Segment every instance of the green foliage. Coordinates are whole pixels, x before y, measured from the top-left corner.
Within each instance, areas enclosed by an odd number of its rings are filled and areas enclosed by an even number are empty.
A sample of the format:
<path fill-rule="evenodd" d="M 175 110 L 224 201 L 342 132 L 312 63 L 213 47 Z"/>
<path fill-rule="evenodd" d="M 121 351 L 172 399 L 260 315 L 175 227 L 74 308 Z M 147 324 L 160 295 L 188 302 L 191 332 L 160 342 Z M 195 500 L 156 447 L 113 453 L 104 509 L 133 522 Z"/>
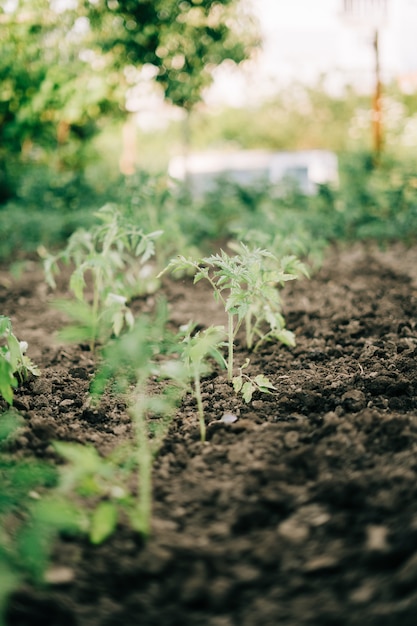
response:
<path fill-rule="evenodd" d="M 118 522 L 118 509 L 124 507 L 132 507 L 134 500 L 125 487 L 134 464 L 131 450 L 123 448 L 125 454 L 121 454 L 122 449 L 116 450 L 106 458 L 102 458 L 93 446 L 63 442 L 54 442 L 55 451 L 68 462 L 60 468 L 60 491 L 63 496 L 71 500 L 75 492 L 84 499 L 90 499 L 97 504 L 90 510 L 90 506 L 79 509 L 81 515 L 87 519 L 84 528 L 93 544 L 103 543 L 115 530 Z"/>
<path fill-rule="evenodd" d="M 328 149 L 339 154 L 370 151 L 372 147 L 372 99 L 370 95 L 357 92 L 353 87 L 348 85 L 336 95 L 328 86 L 327 79 L 332 77 L 323 76 L 317 83 L 309 86 L 295 81 L 282 89 L 277 90 L 272 96 L 246 106 L 232 107 L 228 106 L 196 109 L 190 119 L 190 137 L 192 150 L 214 149 L 229 147 L 237 149 L 295 150 Z M 383 104 L 384 150 L 398 157 L 412 155 L 415 141 L 417 110 L 415 93 L 407 95 L 401 92 L 396 84 L 384 85 Z"/>
<path fill-rule="evenodd" d="M 0 202 L 12 196 L 15 190 L 9 171 L 9 167 L 26 163 L 49 163 L 59 169 L 83 170 L 91 154 L 92 140 L 112 119 L 120 119 L 125 116 L 127 91 L 137 84 L 140 70 L 145 65 L 152 66 L 166 98 L 177 105 L 189 109 L 202 98 L 202 91 L 212 80 L 212 69 L 226 60 L 239 63 L 246 58 L 257 41 L 251 19 L 236 8 L 237 0 L 202 0 L 198 5 L 168 0 L 135 3 L 80 0 L 63 5 L 45 0 L 34 3 L 30 0 L 0 0 L 0 14 L 2 29 L 2 55 L 0 61 L 0 81 L 2 85 L 2 97 L 0 103 Z"/>
<path fill-rule="evenodd" d="M 76 17 L 71 11 L 60 11 L 59 18 L 48 0 L 41 0 L 35 4 L 29 0 L 19 0 L 14 5 L 3 0 L 0 9 L 7 4 L 7 10 L 1 11 L 2 25 L 2 53 L 0 61 L 0 80 L 2 84 L 2 96 L 0 104 L 0 163 L 38 161 L 48 159 L 56 165 L 77 168 L 83 165 L 85 139 L 92 138 L 100 126 L 96 122 L 106 116 L 109 108 L 113 108 L 113 115 L 117 115 L 117 107 L 110 104 L 121 100 L 115 92 L 120 91 L 121 77 L 111 77 L 105 62 L 93 64 L 89 62 L 81 52 L 88 45 L 89 33 L 73 27 Z"/>
<path fill-rule="evenodd" d="M 117 193 L 117 204 L 123 208 L 123 212 L 129 220 L 135 223 L 140 223 L 145 232 L 161 231 L 155 242 L 155 261 L 160 269 L 165 266 L 169 259 L 176 253 L 195 250 L 198 240 L 195 235 L 196 228 L 195 219 L 195 209 L 192 201 L 184 196 L 183 189 L 165 174 L 157 174 L 151 175 L 145 171 L 137 171 L 134 175 L 127 177 Z"/>
<path fill-rule="evenodd" d="M 388 155 L 383 156 L 379 165 L 375 167 L 370 154 L 349 154 L 345 159 L 341 174 L 342 178 L 340 188 L 333 194 L 332 213 L 326 226 L 324 213 L 316 216 L 317 221 L 321 219 L 325 236 L 329 239 L 338 240 L 372 239 L 383 242 L 399 239 L 411 241 L 417 232 L 417 183 L 415 159 L 401 160 Z M 319 230 L 317 222 L 315 230 Z"/>
<path fill-rule="evenodd" d="M 246 345 L 249 350 L 256 349 L 263 341 L 276 340 L 288 345 L 294 345 L 294 335 L 285 328 L 285 321 L 283 316 L 279 288 L 286 282 L 308 273 L 305 267 L 295 256 L 285 257 L 280 260 L 267 250 L 257 248 L 251 249 L 242 243 L 235 247 L 237 254 L 231 257 L 223 251 L 217 254 L 196 261 L 180 256 L 172 260 L 165 269 L 174 273 L 188 271 L 194 272 L 194 284 L 204 279 L 210 283 L 215 299 L 223 304 L 228 320 L 227 336 L 228 346 L 227 368 L 229 381 L 233 376 L 233 360 L 234 341 L 243 322 L 245 329 Z"/>
<path fill-rule="evenodd" d="M 24 382 L 28 378 L 30 374 L 36 376 L 40 375 L 40 370 L 25 353 L 28 347 L 26 342 L 18 340 L 12 331 L 12 327 L 11 320 L 7 317 L 0 315 L 0 341 L 5 343 L 0 346 L 0 394 L 10 406 L 13 401 L 13 389 L 17 387 L 19 381 Z"/>
<path fill-rule="evenodd" d="M 0 260 L 25 256 L 35 253 L 40 245 L 55 250 L 65 245 L 72 233 L 79 228 L 89 229 L 98 222 L 94 214 L 98 207 L 114 199 L 114 183 L 103 165 L 101 175 L 105 182 L 88 181 L 84 173 L 65 171 L 58 171 L 53 167 L 34 163 L 28 165 L 10 168 L 9 175 L 16 187 L 14 197 L 0 205 L 0 230 L 2 234 L 0 245 Z"/>
<path fill-rule="evenodd" d="M 19 421 L 14 413 L 9 412 L 1 416 L 0 427 L 0 626 L 4 624 L 4 615 L 10 594 L 28 577 L 35 582 L 42 582 L 55 538 L 59 532 L 74 533 L 82 526 L 82 520 L 74 507 L 59 497 L 49 493 L 57 486 L 57 472 L 52 466 L 30 459 L 16 461 L 11 453 L 7 451 L 7 445 L 17 431 Z"/>
<path fill-rule="evenodd" d="M 194 324 L 190 324 L 184 329 L 185 335 L 180 347 L 181 361 L 184 367 L 185 376 L 192 379 L 193 383 L 193 391 L 197 404 L 199 417 L 201 442 L 204 442 L 206 438 L 206 429 L 201 391 L 201 377 L 208 374 L 211 370 L 209 358 L 214 359 L 221 367 L 226 367 L 227 365 L 221 352 L 220 348 L 224 346 L 225 330 L 223 326 L 211 326 L 201 331 L 193 332 L 194 328 Z"/>
<path fill-rule="evenodd" d="M 132 327 L 134 322 L 133 315 L 127 305 L 127 298 L 146 290 L 146 284 L 149 278 L 141 278 L 141 270 L 154 254 L 154 240 L 160 235 L 160 231 L 146 234 L 132 222 L 126 219 L 114 205 L 106 205 L 96 213 L 102 223 L 88 231 L 79 229 L 71 236 L 65 249 L 56 255 L 47 255 L 44 260 L 45 278 L 52 288 L 56 287 L 54 275 L 59 272 L 59 262 L 72 263 L 74 267 L 70 280 L 69 286 L 75 297 L 74 301 L 58 300 L 54 305 L 72 318 L 75 323 L 61 332 L 61 339 L 74 342 L 88 342 L 93 351 L 97 342 L 105 342 L 112 334 L 118 336 L 125 326 Z M 90 279 L 92 296 L 89 300 L 87 279 Z"/>
<path fill-rule="evenodd" d="M 113 392 L 124 396 L 134 427 L 135 439 L 133 444 L 118 448 L 106 458 L 102 458 L 93 447 L 56 442 L 54 449 L 70 463 L 61 469 L 61 490 L 67 495 L 75 492 L 83 497 L 94 498 L 96 503 L 89 517 L 89 536 L 92 543 L 101 543 L 113 533 L 123 511 L 133 528 L 146 538 L 150 532 L 152 501 L 152 465 L 182 394 L 190 389 L 189 384 L 190 378 L 194 383 L 194 391 L 199 407 L 201 438 L 205 440 L 205 426 L 201 399 L 200 376 L 209 371 L 208 357 L 225 362 L 219 350 L 224 334 L 223 329 L 214 328 L 192 335 L 192 326 L 188 326 L 178 337 L 168 332 L 166 326 L 166 307 L 161 301 L 155 317 L 140 316 L 130 331 L 110 342 L 102 351 L 102 364 L 93 382 L 91 390 L 93 403 L 97 403 L 107 387 L 111 386 Z M 126 486 L 136 475 L 137 491 L 128 490 Z"/>
<path fill-rule="evenodd" d="M 249 18 L 237 4 L 236 0 L 201 0 L 197 3 L 189 1 L 159 0 L 152 2 L 132 2 L 126 0 L 110 3 L 103 0 L 94 3 L 89 0 L 84 2 L 91 25 L 98 31 L 98 42 L 103 52 L 117 51 L 116 62 L 135 66 L 149 64 L 156 68 L 156 80 L 163 88 L 165 97 L 176 105 L 190 110 L 201 98 L 203 89 L 209 85 L 212 79 L 211 70 L 226 60 L 239 63 L 248 57 L 250 51 L 258 42 L 254 33 L 253 18 Z"/>
<path fill-rule="evenodd" d="M 370 144 L 370 125 L 362 130 L 358 139 L 353 142 L 350 130 L 356 111 L 364 110 L 370 114 L 371 102 L 369 97 L 357 93 L 348 86 L 340 95 L 334 96 L 326 87 L 325 78 L 314 85 L 306 85 L 295 82 L 276 92 L 272 96 L 246 106 L 233 107 L 225 106 L 214 111 L 205 109 L 196 110 L 190 120 L 191 147 L 196 150 L 228 146 L 245 149 L 289 150 L 329 149 L 339 153 L 349 149 L 366 149 Z"/>
<path fill-rule="evenodd" d="M 179 399 L 178 381 L 173 385 L 166 385 L 161 382 L 154 388 L 152 382 L 159 379 L 163 381 L 174 370 L 177 359 L 169 356 L 177 346 L 175 339 L 166 329 L 166 307 L 161 303 L 154 318 L 143 316 L 136 320 L 132 329 L 107 345 L 102 352 L 103 362 L 92 384 L 93 401 L 97 402 L 109 384 L 115 392 L 124 394 L 134 426 L 135 440 L 131 447 L 117 450 L 106 459 L 99 458 L 95 451 L 84 447 L 71 448 L 73 466 L 70 475 L 80 493 L 85 493 L 86 484 L 91 493 L 100 497 L 100 502 L 92 517 L 90 525 L 90 538 L 99 543 L 113 532 L 120 510 L 125 512 L 133 528 L 145 537 L 149 535 L 150 530 L 152 503 L 152 465 L 173 415 Z M 127 477 L 136 475 L 137 493 L 126 492 Z M 66 458 L 70 458 L 66 447 L 63 452 Z M 123 474 L 123 481 L 116 481 Z M 104 506 L 103 500 L 110 503 Z"/>
<path fill-rule="evenodd" d="M 264 374 L 259 374 L 252 378 L 248 374 L 243 371 L 250 363 L 248 358 L 240 369 L 239 367 L 239 374 L 232 379 L 234 389 L 236 393 L 241 393 L 245 402 L 247 403 L 251 402 L 254 392 L 257 391 L 269 394 L 276 388 Z"/>
<path fill-rule="evenodd" d="M 377 168 L 370 152 L 340 154 L 340 185 L 320 185 L 316 195 L 308 196 L 298 190 L 265 184 L 245 187 L 231 182 L 224 182 L 193 204 L 194 212 L 195 234 L 201 246 L 207 245 L 221 233 L 223 238 L 241 241 L 251 248 L 257 247 L 268 250 L 279 258 L 295 254 L 310 266 L 319 267 L 326 249 L 331 242 L 370 239 L 384 243 L 400 239 L 411 242 L 417 233 L 417 201 L 416 158 L 398 158 L 388 154 L 383 155 Z"/>

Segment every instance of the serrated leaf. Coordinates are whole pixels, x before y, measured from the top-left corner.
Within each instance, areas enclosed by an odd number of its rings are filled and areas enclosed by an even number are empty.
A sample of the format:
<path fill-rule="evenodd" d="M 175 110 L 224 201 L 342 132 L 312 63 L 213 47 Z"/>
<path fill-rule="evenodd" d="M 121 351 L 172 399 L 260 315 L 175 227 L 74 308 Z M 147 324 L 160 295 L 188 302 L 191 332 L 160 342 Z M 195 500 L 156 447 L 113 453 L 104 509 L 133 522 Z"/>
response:
<path fill-rule="evenodd" d="M 89 472 L 93 472 L 97 471 L 101 464 L 101 459 L 97 451 L 93 446 L 64 442 L 54 442 L 53 446 L 57 453 L 67 460 L 73 463 L 75 467 L 83 471 Z"/>
<path fill-rule="evenodd" d="M 75 326 L 68 326 L 58 332 L 58 339 L 65 343 L 80 343 L 89 342 L 97 337 L 93 337 L 93 329 L 89 327 Z"/>
<path fill-rule="evenodd" d="M 11 330 L 11 323 L 10 319 L 6 316 L 0 315 L 0 336 L 4 336 L 8 334 Z"/>
<path fill-rule="evenodd" d="M 83 293 L 86 286 L 84 275 L 84 271 L 81 265 L 75 270 L 71 276 L 69 286 L 72 291 L 77 299 L 81 301 L 83 300 Z"/>
<path fill-rule="evenodd" d="M 93 311 L 91 306 L 86 302 L 81 301 L 59 300 L 55 300 L 52 304 L 53 307 L 63 312 L 71 318 L 82 325 L 88 326 L 88 327 L 92 326 L 93 320 Z"/>
<path fill-rule="evenodd" d="M 40 522 L 42 526 L 48 526 L 58 530 L 75 531 L 81 527 L 83 522 L 83 515 L 82 510 L 77 508 L 73 503 L 65 499 L 54 497 L 41 499 L 36 502 L 33 508 L 33 516 L 35 520 Z"/>
<path fill-rule="evenodd" d="M 238 377 L 233 377 L 232 381 L 234 390 L 237 393 L 239 393 L 242 388 L 243 384 L 243 380 L 241 376 L 236 376 Z"/>
<path fill-rule="evenodd" d="M 270 381 L 267 377 L 262 374 L 259 374 L 261 375 L 257 375 L 254 379 L 254 382 L 261 388 L 273 389 L 277 389 L 276 388 Z"/>
<path fill-rule="evenodd" d="M 25 355 L 23 357 L 23 367 L 33 375 L 36 376 L 40 376 L 41 372 L 39 368 L 36 364 L 34 364 L 30 358 Z"/>
<path fill-rule="evenodd" d="M 253 394 L 256 389 L 255 385 L 251 382 L 250 381 L 246 381 L 243 385 L 241 392 L 245 402 L 249 403 L 252 399 Z"/>
<path fill-rule="evenodd" d="M 12 333 L 7 337 L 7 342 L 9 350 L 9 355 L 10 363 L 13 373 L 17 373 L 20 369 L 23 361 L 23 357 L 20 344 L 16 337 Z"/>
<path fill-rule="evenodd" d="M 112 327 L 114 335 L 117 337 L 119 336 L 123 328 L 124 324 L 124 315 L 122 311 L 118 311 L 113 315 L 112 322 Z"/>
<path fill-rule="evenodd" d="M 94 511 L 91 519 L 90 532 L 89 534 L 91 543 L 98 545 L 107 539 L 115 531 L 117 524 L 118 514 L 117 507 L 112 502 L 104 501 L 98 505 Z"/>
<path fill-rule="evenodd" d="M 127 308 L 124 313 L 125 321 L 129 329 L 133 328 L 135 321 L 135 319 L 132 312 L 129 308 Z"/>
<path fill-rule="evenodd" d="M 293 332 L 286 329 L 282 329 L 279 333 L 273 335 L 285 345 L 289 346 L 290 347 L 295 347 L 296 343 L 295 338 L 295 336 Z"/>

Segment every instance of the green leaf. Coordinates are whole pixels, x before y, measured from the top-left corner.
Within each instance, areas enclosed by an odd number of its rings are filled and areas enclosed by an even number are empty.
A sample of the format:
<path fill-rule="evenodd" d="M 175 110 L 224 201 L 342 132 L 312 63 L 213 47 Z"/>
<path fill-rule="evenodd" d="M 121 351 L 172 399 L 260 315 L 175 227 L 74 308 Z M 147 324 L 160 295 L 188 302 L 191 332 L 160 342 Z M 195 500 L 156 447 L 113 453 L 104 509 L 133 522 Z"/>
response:
<path fill-rule="evenodd" d="M 15 336 L 12 333 L 8 335 L 7 341 L 9 352 L 10 363 L 13 373 L 19 372 L 21 368 L 23 360 L 23 356 L 19 342 Z"/>
<path fill-rule="evenodd" d="M 93 325 L 93 313 L 91 305 L 87 302 L 70 300 L 59 299 L 52 302 L 53 307 L 63 312 L 76 322 L 82 325 L 90 327 Z"/>
<path fill-rule="evenodd" d="M 16 414 L 11 411 L 7 411 L 1 415 L 0 424 L 0 442 L 6 439 L 14 433 L 17 429 L 19 425 L 19 421 Z"/>
<path fill-rule="evenodd" d="M 275 337 L 285 345 L 289 346 L 290 347 L 295 347 L 296 343 L 295 340 L 295 336 L 293 332 L 286 329 L 282 329 L 282 330 L 275 334 L 274 332 Z"/>
<path fill-rule="evenodd" d="M 46 526 L 59 531 L 68 531 L 70 532 L 77 531 L 82 528 L 84 517 L 82 510 L 78 508 L 72 503 L 66 499 L 55 497 L 53 496 L 40 499 L 34 503 L 33 510 L 33 519 L 38 522 L 42 526 Z"/>
<path fill-rule="evenodd" d="M 258 375 L 253 379 L 256 384 L 260 389 L 260 390 L 265 391 L 265 389 L 276 389 L 276 388 L 270 381 L 267 377 L 262 374 Z"/>
<path fill-rule="evenodd" d="M 243 384 L 243 378 L 240 376 L 236 376 L 238 377 L 233 377 L 232 381 L 234 390 L 237 393 L 239 393 L 242 388 Z"/>
<path fill-rule="evenodd" d="M 9 362 L 0 353 L 0 394 L 9 405 L 12 405 L 13 401 L 13 388 L 17 387 L 17 381 L 13 375 L 13 371 L 11 366 Z"/>
<path fill-rule="evenodd" d="M 11 323 L 10 318 L 6 317 L 7 316 L 0 315 L 0 336 L 7 336 L 11 331 Z"/>
<path fill-rule="evenodd" d="M 212 355 L 213 351 L 222 343 L 225 334 L 224 327 L 212 326 L 202 331 L 191 338 L 190 345 L 188 352 L 191 362 L 195 364 Z"/>
<path fill-rule="evenodd" d="M 23 366 L 25 370 L 29 371 L 32 375 L 36 376 L 40 376 L 41 375 L 41 371 L 37 365 L 33 363 L 31 359 L 25 355 L 23 357 Z M 27 372 L 25 372 L 26 376 Z"/>
<path fill-rule="evenodd" d="M 122 311 L 117 311 L 113 316 L 112 320 L 113 324 L 113 333 L 117 338 L 120 334 L 123 328 L 124 324 L 124 315 Z"/>
<path fill-rule="evenodd" d="M 71 276 L 69 286 L 78 300 L 82 301 L 84 296 L 84 290 L 86 286 L 84 275 L 84 266 L 78 266 Z"/>
<path fill-rule="evenodd" d="M 19 534 L 17 539 L 19 559 L 24 566 L 38 582 L 41 580 L 47 566 L 50 546 L 53 538 L 53 534 L 47 527 L 43 527 L 38 523 L 25 526 Z"/>
<path fill-rule="evenodd" d="M 246 403 L 249 403 L 252 399 L 253 394 L 256 389 L 255 385 L 250 381 L 248 381 L 244 383 L 241 392 L 242 390 L 242 395 Z"/>
<path fill-rule="evenodd" d="M 7 622 L 3 621 L 3 617 L 8 601 L 9 596 L 14 590 L 18 588 L 20 581 L 20 576 L 10 562 L 8 562 L 8 554 L 3 554 L 1 550 L 0 555 L 0 626 L 5 626 Z"/>
<path fill-rule="evenodd" d="M 114 503 L 107 501 L 103 501 L 97 506 L 92 515 L 89 536 L 90 536 L 90 540 L 93 544 L 98 545 L 107 539 L 115 530 L 117 525 L 118 515 L 117 508 Z"/>
<path fill-rule="evenodd" d="M 133 328 L 135 321 L 134 315 L 133 315 L 132 311 L 128 308 L 127 307 L 124 313 L 125 322 L 128 328 L 131 329 Z"/>
<path fill-rule="evenodd" d="M 67 460 L 74 464 L 77 469 L 86 472 L 95 472 L 100 468 L 101 462 L 101 458 L 96 449 L 92 446 L 66 442 L 54 442 L 53 446 L 57 453 Z"/>
<path fill-rule="evenodd" d="M 92 328 L 88 327 L 74 326 L 68 326 L 58 332 L 58 337 L 60 341 L 67 343 L 86 343 L 96 339 L 93 335 Z"/>

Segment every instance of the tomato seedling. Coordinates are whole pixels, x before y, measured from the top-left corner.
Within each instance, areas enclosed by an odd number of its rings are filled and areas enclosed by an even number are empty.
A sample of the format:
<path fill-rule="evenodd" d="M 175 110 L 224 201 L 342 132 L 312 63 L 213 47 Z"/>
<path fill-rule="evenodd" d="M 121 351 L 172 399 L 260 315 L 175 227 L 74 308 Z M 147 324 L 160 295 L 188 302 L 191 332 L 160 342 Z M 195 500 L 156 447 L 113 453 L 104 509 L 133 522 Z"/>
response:
<path fill-rule="evenodd" d="M 239 374 L 232 379 L 234 389 L 236 393 L 241 393 L 245 402 L 248 403 L 252 400 L 253 394 L 256 391 L 269 394 L 276 388 L 265 375 L 261 374 L 251 377 L 243 371 L 250 363 L 249 359 L 247 359 L 242 367 L 239 368 Z"/>
<path fill-rule="evenodd" d="M 26 354 L 28 346 L 27 342 L 19 341 L 13 332 L 10 318 L 4 316 L 0 316 L 0 340 L 2 344 L 0 347 L 0 394 L 10 406 L 13 402 L 14 389 L 18 386 L 19 381 L 24 382 L 30 374 L 36 376 L 40 376 L 40 370 L 31 360 Z"/>
<path fill-rule="evenodd" d="M 59 262 L 72 263 L 74 268 L 70 278 L 69 286 L 76 300 L 57 300 L 54 305 L 66 314 L 75 322 L 59 334 L 63 340 L 80 343 L 87 341 L 93 351 L 98 342 L 105 342 L 113 335 L 118 336 L 124 327 L 131 328 L 134 322 L 133 315 L 127 304 L 129 297 L 133 295 L 132 288 L 132 268 L 138 263 L 143 269 L 155 251 L 155 239 L 160 235 L 161 231 L 145 234 L 142 230 L 125 218 L 121 212 L 114 205 L 107 205 L 95 213 L 103 223 L 88 231 L 81 229 L 77 231 L 70 237 L 67 247 L 57 255 L 46 255 L 44 259 L 45 279 L 52 288 L 56 288 L 55 276 L 59 271 Z M 145 289 L 144 283 L 152 278 L 143 271 L 140 279 L 140 272 L 136 276 L 136 294 Z"/>
<path fill-rule="evenodd" d="M 228 352 L 227 363 L 228 379 L 232 381 L 234 365 L 234 342 L 242 323 L 245 328 L 246 347 L 250 350 L 257 350 L 262 343 L 269 340 L 276 340 L 291 346 L 296 345 L 293 333 L 286 329 L 279 289 L 286 282 L 307 273 L 305 266 L 294 256 L 285 257 L 281 260 L 267 250 L 259 248 L 252 249 L 241 243 L 234 247 L 238 253 L 231 257 L 223 251 L 211 256 L 196 260 L 180 256 L 172 259 L 164 271 L 181 272 L 194 272 L 194 284 L 204 279 L 211 285 L 215 299 L 223 304 L 227 317 L 227 340 Z"/>
<path fill-rule="evenodd" d="M 179 348 L 182 360 L 187 378 L 193 381 L 192 391 L 197 403 L 199 419 L 201 441 L 204 442 L 206 438 L 206 429 L 201 390 L 201 377 L 209 373 L 211 370 L 209 358 L 213 358 L 218 363 L 225 368 L 226 363 L 224 358 L 219 349 L 226 344 L 224 342 L 225 334 L 224 327 L 220 326 L 211 326 L 204 330 L 193 333 L 193 325 L 189 324 L 185 329 L 185 336 Z"/>

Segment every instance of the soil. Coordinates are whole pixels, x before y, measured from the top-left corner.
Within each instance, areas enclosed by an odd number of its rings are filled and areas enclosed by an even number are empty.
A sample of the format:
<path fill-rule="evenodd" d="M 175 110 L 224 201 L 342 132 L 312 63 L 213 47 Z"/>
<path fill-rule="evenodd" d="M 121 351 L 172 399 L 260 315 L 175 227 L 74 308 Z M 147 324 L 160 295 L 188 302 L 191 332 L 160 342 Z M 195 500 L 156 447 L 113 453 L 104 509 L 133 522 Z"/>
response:
<path fill-rule="evenodd" d="M 151 537 L 146 544 L 123 522 L 104 544 L 95 547 L 82 537 L 60 538 L 54 552 L 52 571 L 67 573 L 53 576 L 51 584 L 38 588 L 26 583 L 12 596 L 8 612 L 8 626 L 326 626 L 415 626 L 417 616 L 417 248 L 396 244 L 383 251 L 368 243 L 330 250 L 321 268 L 310 278 L 286 285 L 283 296 L 287 327 L 296 333 L 296 348 L 270 343 L 251 356 L 250 374 L 265 373 L 278 389 L 274 395 L 256 394 L 248 405 L 235 394 L 220 370 L 202 382 L 208 435 L 206 444 L 199 442 L 197 409 L 192 398 L 185 397 L 154 466 L 154 505 Z M 15 404 L 26 420 L 16 444 L 16 453 L 52 459 L 51 440 L 90 442 L 104 455 L 130 435 L 130 422 L 122 403 L 109 403 L 97 411 L 88 407 L 88 387 L 96 365 L 87 347 L 58 344 L 55 335 L 64 319 L 50 307 L 51 296 L 35 263 L 30 263 L 17 281 L 3 271 L 0 276 L 1 312 L 11 317 L 15 334 L 29 342 L 29 355 L 42 369 L 43 375 L 17 390 Z M 203 326 L 223 321 L 223 315 L 202 283 L 193 287 L 189 280 L 167 281 L 162 288 L 170 303 L 171 322 L 178 324 L 193 319 Z M 152 308 L 152 296 L 135 302 L 137 310 Z M 237 415 L 237 422 L 227 425 L 219 421 L 225 412 Z M 241 364 L 248 355 L 238 344 L 237 357 Z"/>

